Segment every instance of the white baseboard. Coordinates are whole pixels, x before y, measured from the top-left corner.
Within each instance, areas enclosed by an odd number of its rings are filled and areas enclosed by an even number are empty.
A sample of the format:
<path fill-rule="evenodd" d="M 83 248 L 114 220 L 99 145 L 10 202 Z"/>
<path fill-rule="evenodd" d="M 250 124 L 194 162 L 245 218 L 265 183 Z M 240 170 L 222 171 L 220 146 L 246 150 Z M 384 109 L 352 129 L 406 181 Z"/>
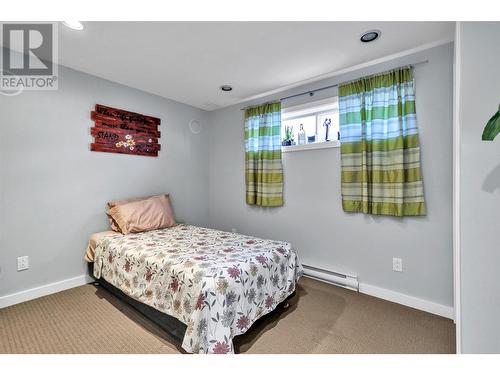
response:
<path fill-rule="evenodd" d="M 355 280 L 355 284 L 346 287 L 349 289 L 356 290 L 362 293 L 386 300 L 438 315 L 455 320 L 454 307 L 440 304 L 387 289 L 364 283 L 358 282 L 356 275 L 343 272 L 335 271 L 327 271 L 314 267 L 304 265 L 304 276 L 323 282 L 344 287 L 345 281 L 338 277 L 333 277 L 328 274 L 332 272 L 342 274 L 351 275 L 352 280 Z M 342 285 L 339 285 L 339 280 Z"/>
<path fill-rule="evenodd" d="M 454 320 L 454 307 L 440 304 L 394 291 L 363 283 L 359 283 L 359 292 L 396 303 L 441 316 Z"/>
<path fill-rule="evenodd" d="M 92 282 L 93 280 L 89 275 L 82 275 L 72 278 L 63 280 L 38 287 L 3 296 L 0 296 L 0 308 L 6 307 L 55 293 L 68 289 L 76 287 Z"/>

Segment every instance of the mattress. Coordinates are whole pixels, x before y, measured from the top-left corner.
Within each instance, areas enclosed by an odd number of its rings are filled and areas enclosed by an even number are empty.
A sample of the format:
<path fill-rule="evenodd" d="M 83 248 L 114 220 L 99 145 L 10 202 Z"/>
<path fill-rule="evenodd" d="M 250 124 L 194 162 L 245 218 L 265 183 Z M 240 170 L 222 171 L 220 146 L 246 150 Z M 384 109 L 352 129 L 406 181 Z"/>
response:
<path fill-rule="evenodd" d="M 176 318 L 187 326 L 181 347 L 189 353 L 204 353 L 225 354 L 234 352 L 232 339 L 236 336 L 245 333 L 254 322 L 271 311 L 295 291 L 296 283 L 302 273 L 302 267 L 296 253 L 289 243 L 252 237 L 188 225 L 178 225 L 174 227 L 130 235 L 110 234 L 103 237 L 97 242 L 94 258 L 94 276 L 103 279 L 134 299 Z"/>
<path fill-rule="evenodd" d="M 96 247 L 99 240 L 106 236 L 113 235 L 118 235 L 120 234 L 114 231 L 103 231 L 105 232 L 100 232 L 92 234 L 89 240 L 84 259 L 89 263 L 94 262 L 95 250 Z"/>

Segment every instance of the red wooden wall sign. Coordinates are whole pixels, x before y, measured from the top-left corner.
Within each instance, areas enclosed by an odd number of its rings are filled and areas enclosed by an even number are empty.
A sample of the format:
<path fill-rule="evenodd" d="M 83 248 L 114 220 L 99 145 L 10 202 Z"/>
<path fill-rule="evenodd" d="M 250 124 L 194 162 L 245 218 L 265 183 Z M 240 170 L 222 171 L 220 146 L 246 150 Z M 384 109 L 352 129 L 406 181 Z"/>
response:
<path fill-rule="evenodd" d="M 91 151 L 109 152 L 149 156 L 158 156 L 158 152 L 161 147 L 159 143 L 160 133 L 158 129 L 161 119 L 97 104 L 94 111 L 91 111 L 91 118 L 94 122 L 94 126 L 91 129 L 91 134 L 94 138 L 94 143 L 91 144 Z"/>

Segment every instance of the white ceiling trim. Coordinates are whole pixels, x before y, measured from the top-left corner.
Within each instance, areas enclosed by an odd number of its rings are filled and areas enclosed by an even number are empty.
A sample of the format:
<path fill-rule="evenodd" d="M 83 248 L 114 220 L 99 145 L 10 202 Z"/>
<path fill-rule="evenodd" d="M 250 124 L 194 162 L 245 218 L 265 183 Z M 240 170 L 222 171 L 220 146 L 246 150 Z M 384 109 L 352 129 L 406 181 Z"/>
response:
<path fill-rule="evenodd" d="M 339 70 L 320 75 L 275 89 L 260 93 L 240 100 L 233 105 L 235 105 L 254 100 L 280 93 L 288 90 L 325 79 L 330 78 L 358 70 L 366 68 L 382 63 L 423 51 L 432 48 L 449 43 L 454 41 L 453 38 L 445 38 L 433 42 L 424 44 L 420 46 L 393 54 L 380 58 Z M 220 109 L 218 107 L 212 110 Z"/>

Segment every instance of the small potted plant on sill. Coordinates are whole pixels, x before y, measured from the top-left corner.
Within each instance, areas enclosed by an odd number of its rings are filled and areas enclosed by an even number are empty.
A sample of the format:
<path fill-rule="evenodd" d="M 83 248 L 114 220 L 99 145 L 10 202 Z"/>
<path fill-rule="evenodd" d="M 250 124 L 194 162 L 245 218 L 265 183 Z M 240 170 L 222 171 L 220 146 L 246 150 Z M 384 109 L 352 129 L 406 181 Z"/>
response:
<path fill-rule="evenodd" d="M 282 142 L 282 146 L 289 146 L 293 144 L 294 144 L 293 133 L 293 126 L 285 126 L 285 136 Z"/>

